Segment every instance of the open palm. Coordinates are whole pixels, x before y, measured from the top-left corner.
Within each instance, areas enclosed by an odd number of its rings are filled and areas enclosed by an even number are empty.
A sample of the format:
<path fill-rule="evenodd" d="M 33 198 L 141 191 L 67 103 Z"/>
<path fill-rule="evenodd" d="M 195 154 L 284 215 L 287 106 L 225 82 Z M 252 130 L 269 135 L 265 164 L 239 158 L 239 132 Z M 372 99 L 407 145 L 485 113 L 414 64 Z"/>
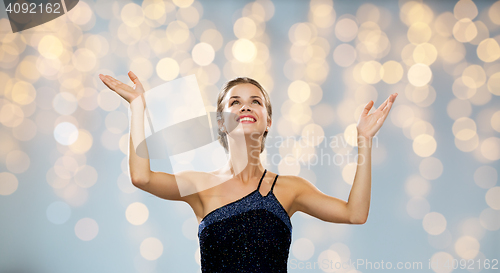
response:
<path fill-rule="evenodd" d="M 108 75 L 99 74 L 99 77 L 107 87 L 114 91 L 118 94 L 128 102 L 131 103 L 134 99 L 138 97 L 145 92 L 143 87 L 137 76 L 131 71 L 129 71 L 128 75 L 135 85 L 135 87 L 132 87 Z"/>
<path fill-rule="evenodd" d="M 379 130 L 383 124 L 398 94 L 394 93 L 389 96 L 385 101 L 385 102 L 380 105 L 377 110 L 372 113 L 368 115 L 368 114 L 374 103 L 372 100 L 366 105 L 361 114 L 357 126 L 358 136 L 363 136 L 368 138 L 372 138 Z"/>

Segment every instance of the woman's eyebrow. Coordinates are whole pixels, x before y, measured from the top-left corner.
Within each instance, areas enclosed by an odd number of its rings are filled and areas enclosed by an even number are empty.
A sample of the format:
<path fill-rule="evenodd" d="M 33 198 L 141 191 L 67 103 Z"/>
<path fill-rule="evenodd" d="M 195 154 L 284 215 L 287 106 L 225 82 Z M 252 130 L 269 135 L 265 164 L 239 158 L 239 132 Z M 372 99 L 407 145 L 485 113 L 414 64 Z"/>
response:
<path fill-rule="evenodd" d="M 249 98 L 257 98 L 262 99 L 260 96 L 252 96 Z M 235 98 L 240 98 L 240 96 L 231 96 L 230 99 Z"/>

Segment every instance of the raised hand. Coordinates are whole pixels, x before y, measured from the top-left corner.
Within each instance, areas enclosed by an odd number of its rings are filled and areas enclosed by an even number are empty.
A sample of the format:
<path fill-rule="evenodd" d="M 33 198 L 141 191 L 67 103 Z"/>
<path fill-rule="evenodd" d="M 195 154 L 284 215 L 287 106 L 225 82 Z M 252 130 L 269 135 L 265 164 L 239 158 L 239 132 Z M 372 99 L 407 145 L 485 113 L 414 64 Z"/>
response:
<path fill-rule="evenodd" d="M 114 91 L 118 94 L 128 102 L 130 103 L 136 98 L 140 96 L 145 92 L 143 87 L 137 76 L 131 71 L 129 71 L 128 75 L 133 82 L 135 86 L 133 87 L 123 83 L 120 81 L 108 75 L 99 74 L 99 77 L 107 87 Z"/>
<path fill-rule="evenodd" d="M 362 136 L 368 138 L 372 138 L 378 132 L 389 113 L 390 110 L 398 94 L 394 93 L 389 96 L 378 108 L 378 109 L 369 115 L 368 114 L 370 110 L 374 103 L 371 99 L 361 113 L 357 126 L 358 136 Z"/>

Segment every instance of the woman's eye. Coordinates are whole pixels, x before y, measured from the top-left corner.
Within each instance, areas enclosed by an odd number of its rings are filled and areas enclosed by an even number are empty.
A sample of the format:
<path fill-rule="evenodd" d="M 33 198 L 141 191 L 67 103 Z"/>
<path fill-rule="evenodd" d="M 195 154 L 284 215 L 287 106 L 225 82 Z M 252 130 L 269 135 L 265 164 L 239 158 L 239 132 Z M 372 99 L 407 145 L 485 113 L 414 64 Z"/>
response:
<path fill-rule="evenodd" d="M 236 101 L 234 101 L 230 104 L 232 105 L 236 102 L 239 102 L 235 100 Z"/>
<path fill-rule="evenodd" d="M 261 104 L 258 100 L 254 100 L 254 102 L 256 102 L 260 105 Z"/>

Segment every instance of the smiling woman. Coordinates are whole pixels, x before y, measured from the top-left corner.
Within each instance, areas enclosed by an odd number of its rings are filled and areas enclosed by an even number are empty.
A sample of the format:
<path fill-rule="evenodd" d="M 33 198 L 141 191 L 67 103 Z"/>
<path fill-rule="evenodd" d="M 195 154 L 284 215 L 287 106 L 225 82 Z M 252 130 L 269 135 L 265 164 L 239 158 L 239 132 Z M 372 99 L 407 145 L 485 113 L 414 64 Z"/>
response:
<path fill-rule="evenodd" d="M 300 177 L 291 175 L 279 175 L 268 171 L 261 162 L 260 155 L 263 151 L 266 137 L 272 125 L 272 109 L 269 95 L 256 80 L 246 77 L 238 77 L 227 82 L 220 91 L 217 102 L 219 141 L 227 153 L 227 162 L 223 167 L 212 172 L 185 171 L 174 175 L 150 170 L 149 159 L 140 157 L 135 152 L 132 135 L 144 140 L 144 112 L 143 87 L 135 74 L 128 72 L 135 85 L 135 89 L 109 76 L 100 75 L 101 80 L 111 89 L 129 102 L 132 111 L 130 153 L 129 165 L 132 182 L 136 187 L 164 199 L 183 201 L 190 205 L 199 222 L 198 234 L 199 240 L 202 272 L 286 272 L 292 232 L 292 225 L 290 219 L 295 212 L 300 211 L 327 222 L 354 224 L 362 224 L 366 222 L 369 210 L 371 186 L 371 140 L 381 127 L 388 114 L 397 95 L 393 94 L 376 110 L 372 114 L 368 114 L 373 104 L 373 100 L 367 103 L 361 114 L 357 125 L 358 141 L 358 163 L 348 202 L 325 194 L 308 181 Z M 184 196 L 180 194 L 179 181 L 185 182 L 197 189 L 194 193 Z M 214 186 L 206 187 L 206 182 L 219 181 Z"/>

